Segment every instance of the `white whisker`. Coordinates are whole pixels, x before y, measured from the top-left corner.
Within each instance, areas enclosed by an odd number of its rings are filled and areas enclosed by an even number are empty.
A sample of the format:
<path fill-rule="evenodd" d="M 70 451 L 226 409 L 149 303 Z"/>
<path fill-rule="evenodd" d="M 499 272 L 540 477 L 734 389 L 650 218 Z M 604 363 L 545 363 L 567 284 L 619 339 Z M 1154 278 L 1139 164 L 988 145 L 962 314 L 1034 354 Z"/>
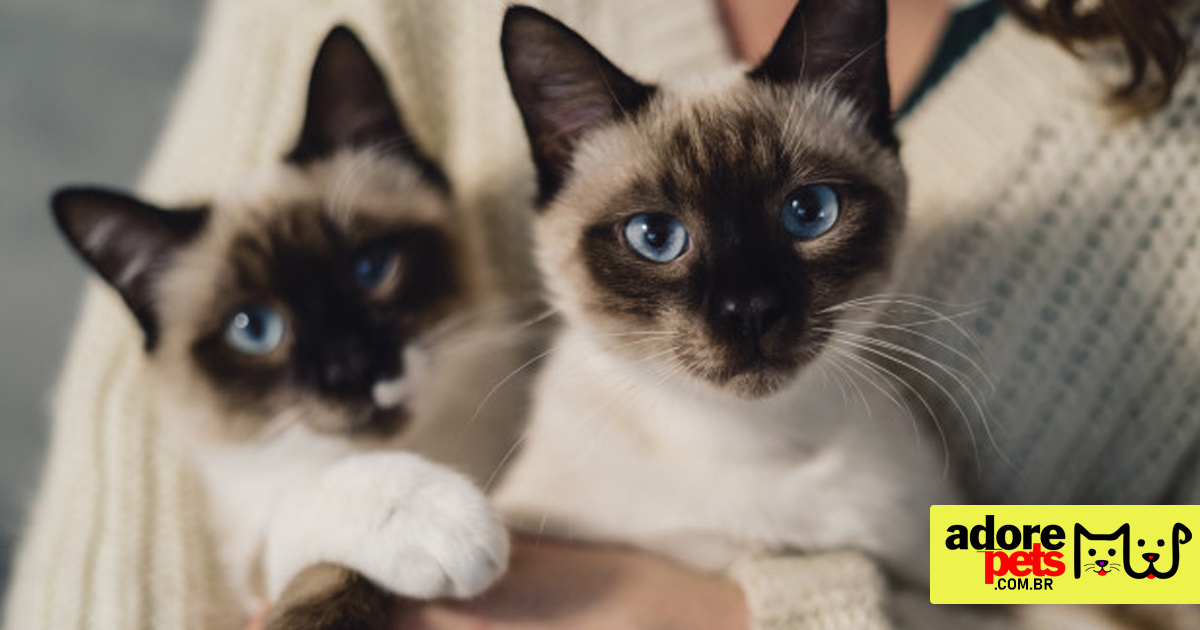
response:
<path fill-rule="evenodd" d="M 854 372 L 873 386 L 893 404 L 899 409 L 906 414 L 910 421 L 913 429 L 914 435 L 918 444 L 920 440 L 920 428 L 917 420 L 910 407 L 902 401 L 903 395 L 896 387 L 895 385 L 885 378 L 880 379 L 887 385 L 886 390 L 876 379 L 871 378 L 872 374 L 879 376 L 877 371 L 865 375 L 854 368 Z M 830 355 L 830 359 L 837 360 L 843 358 L 837 353 Z"/>
<path fill-rule="evenodd" d="M 971 418 L 950 390 L 931 374 L 917 366 L 909 362 L 870 346 L 844 338 L 837 338 L 836 342 L 850 347 L 862 352 L 866 352 L 896 363 L 921 376 L 941 392 L 955 408 L 960 418 L 962 418 L 971 440 L 976 464 L 981 470 L 982 462 L 979 456 L 977 439 L 972 425 Z M 975 396 L 973 390 L 965 385 L 956 375 L 934 360 L 929 363 L 940 369 L 957 382 L 971 400 L 980 417 L 984 419 L 985 428 L 987 415 L 982 406 Z M 998 445 L 992 439 L 992 446 L 1000 453 Z"/>
<path fill-rule="evenodd" d="M 850 360 L 858 362 L 869 369 L 886 375 L 905 388 L 915 397 L 924 409 L 938 433 L 942 445 L 944 462 L 942 474 L 943 480 L 949 476 L 950 457 L 950 450 L 948 438 L 932 406 L 924 396 L 912 385 L 889 369 L 865 358 L 852 351 L 846 351 L 832 345 L 830 350 Z"/>
<path fill-rule="evenodd" d="M 495 467 L 490 475 L 482 485 L 482 489 L 485 494 L 489 492 L 493 484 L 500 473 L 528 436 L 528 432 L 526 432 L 515 440 Z"/>
<path fill-rule="evenodd" d="M 979 354 L 986 364 L 987 359 L 976 337 L 964 328 L 957 322 L 939 311 L 906 295 L 898 294 L 890 299 L 890 303 L 910 307 L 930 315 L 936 320 L 948 325 L 972 345 L 973 351 Z"/>
<path fill-rule="evenodd" d="M 912 331 L 904 331 L 944 348 L 969 363 L 984 382 L 986 388 L 980 388 L 968 374 L 950 366 L 936 361 L 924 354 L 895 343 L 869 336 L 843 330 L 819 328 L 813 330 L 819 330 L 833 334 L 846 336 L 878 347 L 891 350 L 932 363 L 937 364 L 945 370 L 953 370 L 970 383 L 973 388 L 986 389 L 993 392 L 997 389 L 983 368 L 964 353 L 930 336 Z M 885 324 L 878 327 L 885 329 L 895 328 Z"/>
<path fill-rule="evenodd" d="M 496 394 L 501 389 L 509 382 L 519 374 L 551 354 L 555 353 L 559 348 L 555 347 L 540 353 L 522 364 L 507 375 L 494 385 L 488 392 L 480 403 L 470 419 L 466 424 L 466 428 L 470 428 L 478 418 L 486 406 Z"/>

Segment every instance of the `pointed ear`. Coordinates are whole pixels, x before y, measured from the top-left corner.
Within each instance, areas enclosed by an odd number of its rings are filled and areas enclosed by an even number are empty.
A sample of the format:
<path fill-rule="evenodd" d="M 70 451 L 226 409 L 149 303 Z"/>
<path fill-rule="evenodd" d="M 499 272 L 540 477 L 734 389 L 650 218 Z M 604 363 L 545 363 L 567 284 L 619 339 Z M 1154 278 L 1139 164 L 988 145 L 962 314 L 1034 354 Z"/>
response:
<path fill-rule="evenodd" d="M 415 162 L 434 184 L 448 186 L 444 175 L 419 149 L 403 125 L 400 112 L 390 93 L 382 72 L 358 37 L 346 26 L 337 26 L 327 36 L 320 48 L 311 74 L 304 121 L 298 142 L 286 157 L 289 162 L 302 165 L 331 155 L 339 149 L 375 146 Z"/>
<path fill-rule="evenodd" d="M 626 75 L 573 30 L 538 10 L 522 6 L 509 7 L 504 19 L 501 42 L 505 68 L 513 95 L 521 112 L 538 172 L 541 201 L 546 201 L 560 189 L 569 170 L 574 152 L 581 137 L 595 128 L 634 113 L 646 104 L 654 95 L 655 87 L 642 84 Z"/>
<path fill-rule="evenodd" d="M 143 329 L 148 351 L 155 346 L 159 329 L 154 307 L 156 281 L 167 267 L 176 251 L 202 229 L 207 217 L 207 210 L 200 209 L 169 211 L 153 207 L 125 194 L 96 188 L 65 188 L 53 194 L 51 204 L 58 227 L 70 244 L 101 277 L 117 290 Z"/>
<path fill-rule="evenodd" d="M 852 100 L 867 117 L 871 132 L 881 141 L 890 146 L 898 145 L 892 129 L 890 95 L 886 58 L 887 0 L 799 0 L 771 51 L 760 65 L 748 73 L 752 79 L 777 84 L 791 84 L 799 82 L 815 85 L 827 83 L 839 93 Z"/>

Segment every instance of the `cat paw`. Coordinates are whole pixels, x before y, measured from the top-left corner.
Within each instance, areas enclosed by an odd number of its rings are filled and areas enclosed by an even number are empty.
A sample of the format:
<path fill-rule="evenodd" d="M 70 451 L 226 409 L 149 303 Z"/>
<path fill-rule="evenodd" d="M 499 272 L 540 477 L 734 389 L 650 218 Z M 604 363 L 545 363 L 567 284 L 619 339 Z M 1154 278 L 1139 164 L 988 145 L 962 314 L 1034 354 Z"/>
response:
<path fill-rule="evenodd" d="M 304 567 L 321 562 L 333 563 L 355 570 L 390 592 L 418 599 L 473 597 L 491 585 L 506 570 L 509 548 L 508 533 L 479 489 L 463 476 L 447 468 L 408 453 L 376 453 L 351 456 L 329 468 L 318 479 L 290 492 L 273 518 L 266 545 L 266 565 L 269 593 L 276 596 Z"/>

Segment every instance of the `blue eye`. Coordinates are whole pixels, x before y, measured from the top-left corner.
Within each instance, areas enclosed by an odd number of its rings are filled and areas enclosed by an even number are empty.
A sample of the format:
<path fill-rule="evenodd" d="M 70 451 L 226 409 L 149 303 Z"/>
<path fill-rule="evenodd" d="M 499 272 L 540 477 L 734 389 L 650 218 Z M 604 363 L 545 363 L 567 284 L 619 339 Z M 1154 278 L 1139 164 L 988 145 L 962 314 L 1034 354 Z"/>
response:
<path fill-rule="evenodd" d="M 389 248 L 383 247 L 371 247 L 354 260 L 352 268 L 354 279 L 358 286 L 363 289 L 373 289 L 380 286 L 393 275 L 398 266 L 397 254 Z"/>
<path fill-rule="evenodd" d="M 781 219 L 784 227 L 791 235 L 801 240 L 813 240 L 829 232 L 835 224 L 839 216 L 840 204 L 837 194 L 829 185 L 813 185 L 799 188 L 791 193 L 785 200 L 781 212 Z"/>
<path fill-rule="evenodd" d="M 225 339 L 230 346 L 243 353 L 251 355 L 262 355 L 270 352 L 279 346 L 284 336 L 285 324 L 283 316 L 275 310 L 259 306 L 250 306 L 239 311 L 230 318 L 225 328 Z"/>
<path fill-rule="evenodd" d="M 639 214 L 629 218 L 624 227 L 624 234 L 629 247 L 640 256 L 653 262 L 664 263 L 677 259 L 687 250 L 689 242 L 688 232 L 682 222 L 670 215 L 659 213 Z"/>

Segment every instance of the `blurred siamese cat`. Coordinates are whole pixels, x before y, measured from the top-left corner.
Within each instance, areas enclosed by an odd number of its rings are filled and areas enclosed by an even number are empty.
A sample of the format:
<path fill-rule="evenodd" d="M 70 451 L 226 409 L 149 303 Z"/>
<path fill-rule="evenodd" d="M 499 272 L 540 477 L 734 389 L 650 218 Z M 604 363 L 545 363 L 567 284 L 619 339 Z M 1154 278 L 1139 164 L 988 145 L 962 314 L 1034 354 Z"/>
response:
<path fill-rule="evenodd" d="M 422 448 L 437 434 L 464 430 L 486 392 L 508 369 L 504 350 L 484 342 L 494 322 L 487 266 L 467 222 L 455 211 L 447 179 L 407 133 L 380 71 L 357 38 L 340 26 L 323 43 L 313 68 L 300 140 L 284 159 L 201 207 L 165 211 L 116 191 L 71 187 L 55 194 L 52 204 L 60 228 L 75 249 L 121 296 L 144 332 L 151 409 L 170 437 L 182 440 L 206 483 L 212 523 L 229 582 L 249 613 L 286 595 L 266 623 L 267 628 L 334 628 L 387 627 L 387 591 L 417 598 L 472 596 L 487 587 L 507 564 L 508 536 L 477 487 L 459 473 L 397 449 Z M 456 454 L 485 468 L 487 457 L 468 448 Z M 504 403 L 491 402 L 488 413 L 514 413 Z"/>
<path fill-rule="evenodd" d="M 742 555 L 765 551 L 855 549 L 868 552 L 913 585 L 928 581 L 928 507 L 954 495 L 941 476 L 940 454 L 914 438 L 912 419 L 887 389 L 853 376 L 873 412 L 846 401 L 845 392 L 825 377 L 836 336 L 863 335 L 870 322 L 845 321 L 843 307 L 883 288 L 906 212 L 906 183 L 892 126 L 884 42 L 885 0 L 801 0 L 762 65 L 685 85 L 651 86 L 627 76 L 571 29 L 532 8 L 516 7 L 507 13 L 501 40 L 506 70 L 530 140 L 541 193 L 535 236 L 537 261 L 564 325 L 534 391 L 532 419 L 519 453 L 493 499 L 520 530 L 635 545 L 706 570 L 721 570 Z"/>

